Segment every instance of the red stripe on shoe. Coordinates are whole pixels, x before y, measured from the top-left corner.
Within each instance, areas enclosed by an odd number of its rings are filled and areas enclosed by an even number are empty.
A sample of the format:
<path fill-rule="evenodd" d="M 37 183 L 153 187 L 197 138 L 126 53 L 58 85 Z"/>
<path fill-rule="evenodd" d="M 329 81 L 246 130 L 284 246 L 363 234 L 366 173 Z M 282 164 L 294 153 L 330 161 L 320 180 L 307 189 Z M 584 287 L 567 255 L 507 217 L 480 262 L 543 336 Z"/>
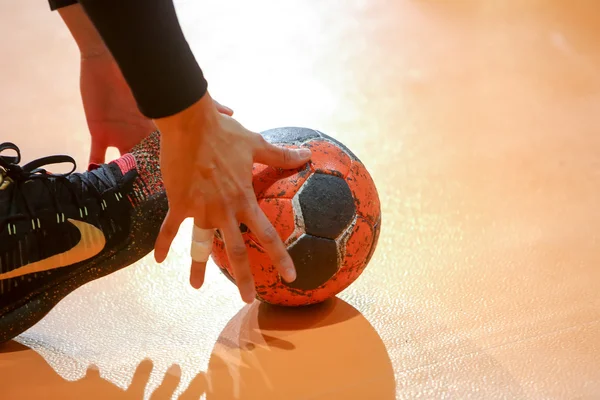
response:
<path fill-rule="evenodd" d="M 117 164 L 121 171 L 123 175 L 124 175 L 131 170 L 136 169 L 137 165 L 136 161 L 133 155 L 128 153 L 113 162 Z"/>

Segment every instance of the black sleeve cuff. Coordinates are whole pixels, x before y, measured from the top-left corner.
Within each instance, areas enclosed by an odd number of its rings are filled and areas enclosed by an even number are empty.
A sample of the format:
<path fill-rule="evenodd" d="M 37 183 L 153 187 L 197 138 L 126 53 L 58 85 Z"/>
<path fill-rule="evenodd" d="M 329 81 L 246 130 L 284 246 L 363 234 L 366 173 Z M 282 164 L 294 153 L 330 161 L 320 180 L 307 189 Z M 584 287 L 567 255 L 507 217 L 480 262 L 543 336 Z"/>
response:
<path fill-rule="evenodd" d="M 76 4 L 79 2 L 76 0 L 48 0 L 51 11 L 54 11 L 60 8 L 63 8 L 72 5 Z"/>
<path fill-rule="evenodd" d="M 79 1 L 115 59 L 132 91 L 141 112 L 149 118 L 155 119 L 169 116 L 184 110 L 202 98 L 207 90 L 207 83 L 181 29 L 172 0 L 79 0 Z"/>

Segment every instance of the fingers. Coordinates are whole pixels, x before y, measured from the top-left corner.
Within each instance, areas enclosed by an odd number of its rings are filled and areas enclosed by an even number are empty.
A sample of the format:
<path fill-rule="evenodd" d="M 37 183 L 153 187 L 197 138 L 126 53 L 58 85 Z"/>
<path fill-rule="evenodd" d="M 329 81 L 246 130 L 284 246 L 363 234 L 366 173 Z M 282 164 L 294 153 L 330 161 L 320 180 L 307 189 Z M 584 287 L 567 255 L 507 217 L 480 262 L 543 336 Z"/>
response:
<path fill-rule="evenodd" d="M 196 219 L 194 219 L 194 224 L 192 236 L 191 252 L 192 262 L 190 273 L 190 283 L 193 288 L 200 289 L 203 284 L 206 270 L 207 262 L 211 252 L 214 234 L 214 229 L 207 229 L 199 227 Z"/>
<path fill-rule="evenodd" d="M 292 260 L 288 252 L 277 231 L 257 204 L 255 212 L 248 216 L 247 224 L 269 256 L 273 262 L 276 268 L 284 280 L 288 282 L 293 282 L 296 278 L 296 271 Z"/>
<path fill-rule="evenodd" d="M 162 225 L 155 244 L 155 251 L 154 255 L 156 262 L 161 263 L 166 259 L 171 245 L 178 232 L 180 226 L 184 219 L 183 217 L 177 214 L 171 208 L 167 213 Z"/>
<path fill-rule="evenodd" d="M 190 273 L 190 285 L 195 289 L 200 289 L 204 282 L 206 270 L 207 262 L 202 262 L 192 261 Z"/>
<path fill-rule="evenodd" d="M 89 160 L 89 164 L 103 164 L 105 160 L 107 148 L 105 144 L 99 142 L 92 137 L 90 152 Z"/>
<path fill-rule="evenodd" d="M 221 229 L 226 249 L 227 255 L 233 270 L 234 277 L 243 301 L 249 304 L 253 302 L 256 296 L 254 282 L 250 267 L 247 250 L 236 219 L 233 217 L 229 219 L 227 226 Z"/>
<path fill-rule="evenodd" d="M 292 149 L 280 146 L 277 146 L 267 142 L 263 137 L 259 135 L 258 144 L 254 154 L 254 161 L 274 167 L 286 169 L 292 169 L 300 167 L 309 161 L 311 157 L 311 152 L 309 148 Z"/>

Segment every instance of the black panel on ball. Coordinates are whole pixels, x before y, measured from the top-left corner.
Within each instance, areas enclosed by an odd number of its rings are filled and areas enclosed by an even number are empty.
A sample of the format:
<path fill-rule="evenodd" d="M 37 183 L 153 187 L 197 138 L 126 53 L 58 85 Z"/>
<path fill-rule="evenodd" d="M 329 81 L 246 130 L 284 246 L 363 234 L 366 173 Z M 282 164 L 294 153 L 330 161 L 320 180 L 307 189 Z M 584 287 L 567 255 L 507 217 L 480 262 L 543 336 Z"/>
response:
<path fill-rule="evenodd" d="M 345 152 L 346 152 L 351 159 L 360 162 L 360 159 L 346 146 L 342 143 L 336 139 L 322 132 L 318 131 L 317 131 L 321 136 L 323 138 L 335 144 L 339 147 Z"/>
<path fill-rule="evenodd" d="M 338 264 L 337 245 L 334 240 L 316 237 L 305 234 L 288 249 L 289 253 L 294 263 L 297 273 L 297 279 L 290 283 L 284 281 L 282 282 L 292 288 L 303 290 L 310 290 L 315 289 L 325 283 L 334 276 L 338 269 Z"/>
<path fill-rule="evenodd" d="M 310 139 L 318 138 L 321 136 L 319 132 L 308 128 L 296 127 L 284 127 L 280 128 L 274 128 L 260 133 L 269 143 L 276 144 L 292 144 L 304 142 Z"/>
<path fill-rule="evenodd" d="M 314 236 L 333 239 L 337 238 L 351 222 L 355 215 L 355 203 L 352 193 L 345 180 L 336 176 L 318 173 L 314 173 L 303 186 L 299 196 L 299 201 L 305 225 L 305 232 Z"/>
<path fill-rule="evenodd" d="M 333 143 L 341 148 L 345 152 L 346 152 L 351 159 L 360 162 L 360 159 L 345 145 L 336 139 L 320 131 L 302 127 L 281 127 L 279 128 L 275 128 L 261 132 L 261 135 L 269 142 L 273 144 L 295 144 L 305 142 L 311 139 L 324 139 Z"/>

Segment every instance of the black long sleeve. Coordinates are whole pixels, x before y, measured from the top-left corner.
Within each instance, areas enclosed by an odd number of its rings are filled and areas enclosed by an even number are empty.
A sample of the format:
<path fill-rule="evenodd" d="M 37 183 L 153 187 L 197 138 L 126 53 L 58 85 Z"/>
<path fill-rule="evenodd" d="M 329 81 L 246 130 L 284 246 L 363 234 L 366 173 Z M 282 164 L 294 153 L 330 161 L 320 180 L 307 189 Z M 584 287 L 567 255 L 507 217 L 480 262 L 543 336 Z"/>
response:
<path fill-rule="evenodd" d="M 116 61 L 133 93 L 141 113 L 150 118 L 160 118 L 175 114 L 189 107 L 203 97 L 207 90 L 207 82 L 185 38 L 178 20 L 172 0 L 78 0 L 89 17 Z"/>

